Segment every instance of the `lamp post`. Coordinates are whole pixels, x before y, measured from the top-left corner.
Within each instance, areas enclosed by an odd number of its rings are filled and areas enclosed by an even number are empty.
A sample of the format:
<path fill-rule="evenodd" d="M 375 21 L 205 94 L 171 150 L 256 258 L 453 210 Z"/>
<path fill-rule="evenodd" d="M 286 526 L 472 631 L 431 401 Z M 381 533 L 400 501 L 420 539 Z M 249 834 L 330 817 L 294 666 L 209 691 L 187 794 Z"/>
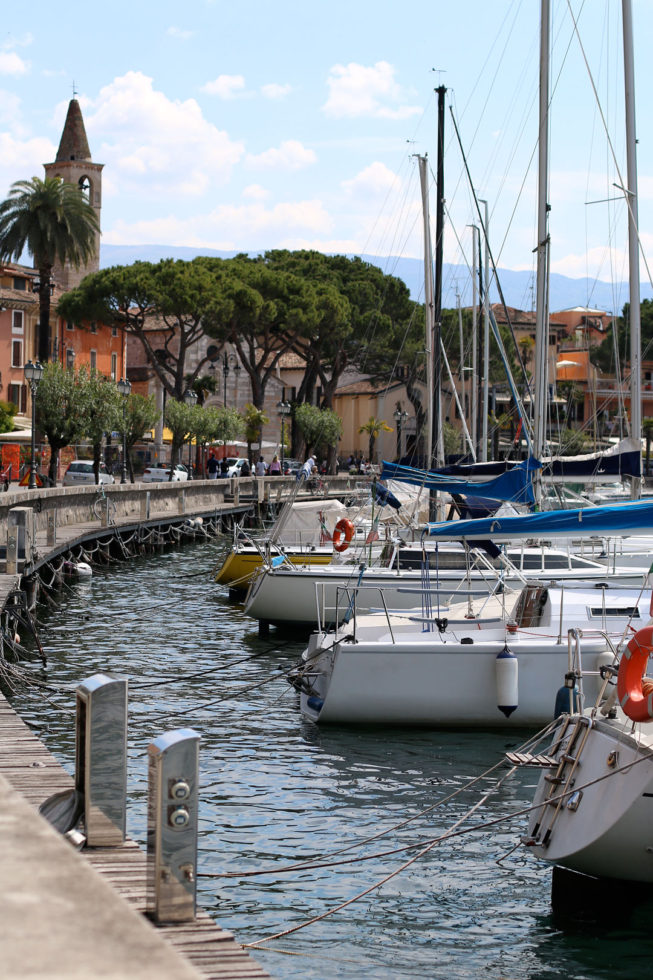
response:
<path fill-rule="evenodd" d="M 198 396 L 194 390 L 190 388 L 187 388 L 183 396 L 185 404 L 190 408 L 196 405 Z M 188 479 L 193 480 L 192 469 L 192 433 L 189 432 L 188 470 Z"/>
<path fill-rule="evenodd" d="M 401 410 L 399 406 L 398 406 L 393 414 L 396 424 L 397 438 L 396 455 L 399 460 L 401 458 L 402 446 L 402 426 L 408 417 L 408 412 Z"/>
<path fill-rule="evenodd" d="M 123 378 L 117 384 L 117 388 L 123 399 L 122 455 L 121 484 L 127 484 L 127 443 L 126 410 L 127 399 L 131 392 L 131 384 L 127 379 Z"/>
<path fill-rule="evenodd" d="M 291 412 L 291 404 L 282 400 L 277 403 L 278 412 L 281 418 L 281 475 L 284 476 L 284 464 L 285 442 L 285 424 L 286 418 Z"/>
<path fill-rule="evenodd" d="M 37 389 L 43 374 L 44 369 L 42 364 L 38 360 L 34 364 L 30 359 L 24 367 L 24 376 L 30 387 L 31 393 L 31 448 L 30 471 L 28 489 L 36 489 L 36 444 L 35 440 L 36 434 L 35 430 L 36 408 L 35 398 Z"/>

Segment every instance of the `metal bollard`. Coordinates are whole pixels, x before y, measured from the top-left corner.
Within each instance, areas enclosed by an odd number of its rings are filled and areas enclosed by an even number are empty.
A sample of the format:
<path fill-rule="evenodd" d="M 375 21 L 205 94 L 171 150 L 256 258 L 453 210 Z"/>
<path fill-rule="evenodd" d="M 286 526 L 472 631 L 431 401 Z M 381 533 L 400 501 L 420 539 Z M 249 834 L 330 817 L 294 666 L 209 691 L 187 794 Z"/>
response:
<path fill-rule="evenodd" d="M 57 532 L 57 513 L 56 509 L 53 509 L 47 512 L 47 544 L 49 548 L 56 544 Z"/>
<path fill-rule="evenodd" d="M 190 921 L 195 918 L 198 823 L 199 744 L 201 735 L 192 729 L 177 729 L 160 736 L 148 746 L 148 763 L 149 779 L 147 850 L 147 913 L 158 922 L 177 922 Z"/>
<path fill-rule="evenodd" d="M 149 520 L 150 516 L 150 507 L 151 493 L 148 489 L 141 498 L 141 520 Z"/>
<path fill-rule="evenodd" d="M 19 572 L 32 553 L 33 545 L 33 509 L 28 507 L 15 507 L 8 512 L 7 529 L 6 574 L 15 574 Z"/>
<path fill-rule="evenodd" d="M 126 825 L 127 733 L 127 679 L 106 674 L 98 673 L 85 680 L 77 688 L 76 751 L 75 788 L 84 797 L 84 819 L 87 842 L 90 847 L 118 846 L 124 842 Z"/>

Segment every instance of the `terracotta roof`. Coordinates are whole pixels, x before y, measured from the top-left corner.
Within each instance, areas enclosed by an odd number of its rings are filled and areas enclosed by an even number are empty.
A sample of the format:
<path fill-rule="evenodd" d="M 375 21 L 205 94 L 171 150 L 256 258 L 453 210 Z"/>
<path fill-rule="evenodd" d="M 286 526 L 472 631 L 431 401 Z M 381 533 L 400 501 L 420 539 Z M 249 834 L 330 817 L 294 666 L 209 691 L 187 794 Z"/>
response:
<path fill-rule="evenodd" d="M 393 382 L 389 384 L 385 382 L 380 383 L 374 382 L 370 379 L 363 378 L 358 381 L 337 388 L 335 395 L 338 396 L 342 395 L 365 394 L 379 394 L 402 386 L 402 382 Z"/>
<path fill-rule="evenodd" d="M 26 310 L 38 306 L 38 297 L 29 290 L 18 290 L 8 287 L 0 287 L 0 305 L 14 309 L 21 309 Z"/>
<path fill-rule="evenodd" d="M 67 115 L 55 162 L 60 162 L 74 160 L 91 161 L 91 155 L 80 106 L 76 99 L 72 99 L 69 104 Z"/>

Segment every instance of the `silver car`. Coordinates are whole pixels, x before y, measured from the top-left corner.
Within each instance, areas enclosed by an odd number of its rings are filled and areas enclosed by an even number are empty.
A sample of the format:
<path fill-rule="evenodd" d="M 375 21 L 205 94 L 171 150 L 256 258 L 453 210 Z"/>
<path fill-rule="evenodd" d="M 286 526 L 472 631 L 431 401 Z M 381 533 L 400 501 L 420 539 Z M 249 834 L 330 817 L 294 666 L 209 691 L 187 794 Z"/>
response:
<path fill-rule="evenodd" d="M 70 463 L 63 478 L 62 486 L 92 485 L 96 483 L 92 460 L 76 460 Z M 114 484 L 114 478 L 108 471 L 105 463 L 100 463 L 99 470 L 99 484 Z"/>

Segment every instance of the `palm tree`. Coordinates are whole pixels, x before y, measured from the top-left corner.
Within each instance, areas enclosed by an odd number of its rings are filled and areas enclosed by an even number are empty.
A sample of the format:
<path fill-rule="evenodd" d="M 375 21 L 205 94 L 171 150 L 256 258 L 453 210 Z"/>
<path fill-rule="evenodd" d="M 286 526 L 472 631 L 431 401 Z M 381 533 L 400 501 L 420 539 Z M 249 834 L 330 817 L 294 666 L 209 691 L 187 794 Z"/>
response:
<path fill-rule="evenodd" d="M 8 198 L 0 204 L 0 261 L 19 260 L 26 248 L 39 274 L 39 312 L 38 359 L 45 363 L 50 357 L 50 304 L 53 268 L 57 260 L 63 264 L 67 262 L 77 268 L 92 259 L 96 251 L 96 237 L 100 229 L 97 215 L 80 188 L 57 177 L 41 179 L 34 177 L 30 180 L 14 182 Z"/>
<path fill-rule="evenodd" d="M 359 433 L 367 433 L 369 437 L 369 453 L 368 460 L 371 464 L 373 460 L 376 440 L 381 432 L 390 432 L 394 430 L 383 420 L 371 416 L 368 421 L 359 428 Z"/>

